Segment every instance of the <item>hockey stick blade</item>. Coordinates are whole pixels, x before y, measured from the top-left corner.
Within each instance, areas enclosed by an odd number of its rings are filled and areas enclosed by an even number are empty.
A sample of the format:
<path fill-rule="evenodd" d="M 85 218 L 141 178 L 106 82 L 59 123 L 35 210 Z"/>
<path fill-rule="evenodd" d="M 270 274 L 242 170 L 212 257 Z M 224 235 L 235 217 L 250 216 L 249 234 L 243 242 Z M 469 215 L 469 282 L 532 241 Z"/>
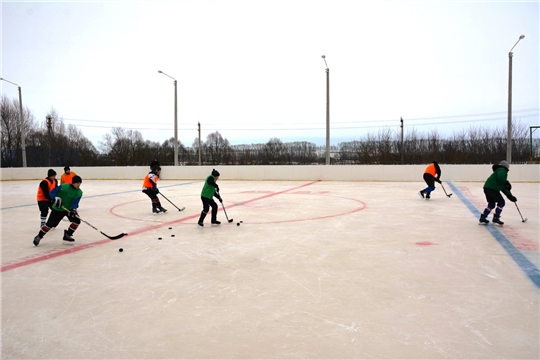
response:
<path fill-rule="evenodd" d="M 114 236 L 110 236 L 106 234 L 100 230 L 99 229 L 83 219 L 77 214 L 78 215 L 75 215 L 78 219 L 97 231 L 111 240 L 116 240 L 121 238 L 128 234 L 126 233 L 122 233 L 118 235 Z M 63 207 L 62 207 L 65 211 L 69 211 L 67 208 Z"/>
<path fill-rule="evenodd" d="M 118 235 L 114 236 L 110 236 L 100 231 L 101 235 L 102 234 L 111 240 L 116 240 L 121 238 L 129 234 L 125 233 L 122 233 Z"/>
<path fill-rule="evenodd" d="M 515 203 L 514 201 L 514 203 L 519 214 L 522 219 L 523 224 L 524 223 L 528 220 L 527 218 L 523 218 L 523 217 L 519 208 L 516 201 Z"/>

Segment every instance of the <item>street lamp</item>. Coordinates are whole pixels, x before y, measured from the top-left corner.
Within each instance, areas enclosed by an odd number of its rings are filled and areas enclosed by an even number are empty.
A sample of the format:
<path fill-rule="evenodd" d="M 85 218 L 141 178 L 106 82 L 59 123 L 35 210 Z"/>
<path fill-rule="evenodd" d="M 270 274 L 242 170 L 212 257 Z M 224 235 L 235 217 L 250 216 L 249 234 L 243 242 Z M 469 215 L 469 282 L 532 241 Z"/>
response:
<path fill-rule="evenodd" d="M 170 76 L 158 69 L 158 73 L 160 73 L 174 80 L 174 97 L 175 95 L 174 104 L 174 166 L 178 166 L 178 134 L 177 113 L 177 80 Z"/>
<path fill-rule="evenodd" d="M 22 97 L 21 86 L 6 79 L 0 77 L 0 80 L 2 80 L 12 84 L 18 87 L 19 99 L 19 107 L 20 123 L 21 139 L 22 157 L 23 167 L 27 167 L 26 151 L 25 140 L 23 117 Z"/>
<path fill-rule="evenodd" d="M 521 35 L 518 40 L 512 48 L 508 54 L 509 60 L 509 69 L 508 92 L 508 112 L 507 135 L 507 152 L 506 161 L 511 165 L 512 141 L 512 83 L 512 61 L 513 55 L 512 51 L 517 44 L 525 37 L 525 35 Z"/>
<path fill-rule="evenodd" d="M 329 105 L 330 107 L 329 88 L 329 69 L 325 59 L 325 55 L 321 55 L 325 63 L 326 67 L 326 165 L 330 165 L 330 112 Z"/>

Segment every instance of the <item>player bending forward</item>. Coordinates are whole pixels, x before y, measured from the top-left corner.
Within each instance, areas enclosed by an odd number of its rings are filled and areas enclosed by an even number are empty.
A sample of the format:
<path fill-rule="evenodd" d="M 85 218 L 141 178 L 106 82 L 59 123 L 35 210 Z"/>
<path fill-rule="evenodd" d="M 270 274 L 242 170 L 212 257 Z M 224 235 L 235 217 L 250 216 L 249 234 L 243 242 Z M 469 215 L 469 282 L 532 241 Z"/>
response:
<path fill-rule="evenodd" d="M 198 226 L 203 227 L 204 225 L 204 220 L 208 213 L 210 207 L 212 208 L 211 221 L 211 225 L 219 225 L 222 223 L 217 220 L 217 215 L 218 207 L 216 203 L 213 199 L 214 196 L 222 203 L 222 199 L 219 193 L 219 188 L 216 182 L 219 178 L 220 174 L 217 170 L 213 169 L 212 173 L 206 178 L 201 194 L 201 198 L 203 205 L 203 209 L 201 213 L 200 217 L 198 221 Z"/>
<path fill-rule="evenodd" d="M 78 227 L 80 223 L 77 211 L 83 193 L 80 188 L 82 181 L 81 176 L 74 176 L 71 184 L 63 184 L 55 188 L 50 192 L 50 196 L 54 199 L 50 214 L 45 224 L 41 228 L 38 234 L 33 241 L 34 246 L 38 246 L 40 242 L 43 238 L 50 230 L 58 225 L 62 219 L 66 216 L 70 222 L 68 229 L 64 231 L 63 241 L 74 242 L 75 240 L 72 236 L 75 231 Z"/>
<path fill-rule="evenodd" d="M 418 193 L 420 197 L 429 200 L 431 192 L 435 190 L 435 182 L 441 183 L 440 176 L 441 178 L 441 169 L 437 162 L 438 161 L 434 161 L 428 165 L 425 170 L 423 176 L 424 180 L 428 186 L 422 190 Z"/>
<path fill-rule="evenodd" d="M 151 200 L 152 206 L 152 213 L 158 213 L 163 212 L 164 214 L 167 210 L 161 206 L 160 200 L 157 196 L 159 193 L 159 189 L 157 188 L 157 184 L 161 168 L 160 166 L 154 166 L 150 172 L 145 176 L 143 183 L 143 188 L 142 192 L 146 194 Z"/>
<path fill-rule="evenodd" d="M 510 165 L 507 161 L 503 160 L 498 165 L 496 164 L 492 166 L 493 173 L 489 176 L 484 185 L 483 189 L 488 203 L 479 220 L 479 224 L 489 224 L 487 217 L 496 206 L 493 218 L 493 222 L 499 225 L 505 224 L 500 219 L 501 214 L 505 203 L 500 191 L 502 191 L 511 202 L 516 202 L 517 198 L 511 194 L 511 185 L 507 178 L 507 173 L 508 175 Z"/>

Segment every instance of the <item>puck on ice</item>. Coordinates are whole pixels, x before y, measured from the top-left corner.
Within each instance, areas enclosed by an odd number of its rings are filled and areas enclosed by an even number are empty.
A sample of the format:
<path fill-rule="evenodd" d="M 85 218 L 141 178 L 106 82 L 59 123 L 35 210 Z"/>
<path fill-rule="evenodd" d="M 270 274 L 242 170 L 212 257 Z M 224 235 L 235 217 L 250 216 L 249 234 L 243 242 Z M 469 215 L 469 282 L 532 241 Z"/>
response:
<path fill-rule="evenodd" d="M 172 227 L 169 227 L 169 229 L 172 229 Z"/>
<path fill-rule="evenodd" d="M 162 238 L 160 237 L 158 237 L 158 240 L 162 240 Z"/>
<path fill-rule="evenodd" d="M 123 252 L 123 248 L 119 248 L 119 252 Z"/>
<path fill-rule="evenodd" d="M 240 222 L 239 223 L 238 221 L 237 226 L 240 226 Z"/>
<path fill-rule="evenodd" d="M 176 235 L 172 234 L 171 233 L 171 237 L 174 237 Z"/>

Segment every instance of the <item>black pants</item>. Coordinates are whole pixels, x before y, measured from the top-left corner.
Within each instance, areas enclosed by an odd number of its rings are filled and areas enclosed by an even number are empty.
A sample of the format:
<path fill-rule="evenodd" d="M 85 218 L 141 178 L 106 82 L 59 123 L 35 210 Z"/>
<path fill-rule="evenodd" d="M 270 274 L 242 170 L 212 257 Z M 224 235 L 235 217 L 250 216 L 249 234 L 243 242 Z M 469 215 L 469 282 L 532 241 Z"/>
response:
<path fill-rule="evenodd" d="M 42 218 L 46 218 L 50 209 L 52 209 L 52 203 L 49 201 L 38 201 L 38 205 L 40 212 L 40 214 Z"/>
<path fill-rule="evenodd" d="M 217 220 L 217 216 L 218 206 L 216 202 L 212 199 L 204 197 L 201 197 L 201 198 L 203 205 L 203 209 L 201 216 L 202 220 L 203 219 L 205 218 L 202 216 L 203 213 L 205 217 L 206 215 L 209 211 L 210 207 L 212 208 L 211 221 L 213 222 Z"/>
<path fill-rule="evenodd" d="M 428 186 L 431 187 L 435 187 L 435 180 L 434 176 L 428 173 L 424 173 L 423 176 L 423 178 Z"/>
<path fill-rule="evenodd" d="M 45 225 L 41 227 L 40 232 L 39 230 L 38 236 L 42 238 L 48 233 L 51 228 L 55 228 L 66 215 L 70 222 L 70 226 L 68 227 L 67 234 L 72 235 L 78 227 L 81 221 L 77 216 L 70 216 L 67 211 L 57 211 L 51 208 L 51 212 L 47 221 Z"/>
<path fill-rule="evenodd" d="M 151 189 L 145 189 L 141 191 L 146 194 L 154 203 L 158 198 L 157 197 L 157 192 L 155 190 Z"/>
<path fill-rule="evenodd" d="M 50 228 L 56 227 L 64 217 L 65 216 L 67 216 L 68 220 L 72 223 L 79 225 L 81 221 L 78 217 L 74 216 L 69 216 L 67 211 L 57 211 L 51 208 L 51 212 L 46 224 L 47 227 Z"/>

